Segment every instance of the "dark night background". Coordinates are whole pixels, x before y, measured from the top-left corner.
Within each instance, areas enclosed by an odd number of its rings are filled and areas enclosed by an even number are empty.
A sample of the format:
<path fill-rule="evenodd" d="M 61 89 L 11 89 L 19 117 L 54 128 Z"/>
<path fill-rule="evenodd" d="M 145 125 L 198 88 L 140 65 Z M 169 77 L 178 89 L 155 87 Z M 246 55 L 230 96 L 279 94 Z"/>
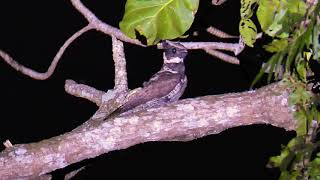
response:
<path fill-rule="evenodd" d="M 279 153 L 281 145 L 286 143 L 295 134 L 267 125 L 256 125 L 229 129 L 217 135 L 212 135 L 188 142 L 153 142 L 137 145 L 124 150 L 115 151 L 81 163 L 54 172 L 54 179 L 62 179 L 62 174 L 85 165 L 89 166 L 74 179 L 106 179 L 114 176 L 123 177 L 158 177 L 169 178 L 173 175 L 180 178 L 191 177 L 217 179 L 270 179 L 277 179 L 279 172 L 275 169 L 266 168 L 268 158 Z M 13 144 L 33 142 L 52 137 L 71 130 L 81 124 L 93 114 L 97 108 L 94 104 L 82 99 L 64 93 L 64 83 L 66 79 L 71 79 L 94 87 L 101 90 L 106 90 L 113 87 L 113 64 L 111 50 L 111 37 L 95 31 L 90 31 L 79 38 L 67 49 L 52 77 L 44 81 L 37 81 L 18 73 L 0 60 L 0 81 L 1 109 L 0 142 L 10 139 Z M 24 1 L 13 0 L 0 2 L 0 48 L 9 53 L 22 64 L 42 72 L 46 70 L 55 54 L 66 39 L 86 24 L 85 20 L 71 5 L 69 1 L 62 0 L 48 1 Z M 246 48 L 245 52 L 240 55 L 242 66 L 236 66 L 222 62 L 200 51 L 194 51 L 190 52 L 186 61 L 186 66 L 189 83 L 183 98 L 190 98 L 205 95 L 244 91 L 249 89 L 250 83 L 259 66 L 259 60 L 265 56 L 261 50 Z M 219 40 L 205 33 L 204 29 L 211 25 L 232 34 L 237 34 L 238 29 L 240 1 L 231 0 L 218 7 L 210 6 L 210 0 L 202 0 L 194 24 L 189 32 L 198 31 L 200 35 L 196 37 L 191 36 L 183 41 L 215 41 Z M 131 89 L 139 86 L 161 67 L 162 59 L 162 53 L 154 47 L 143 48 L 125 43 L 129 83 Z M 125 1 L 92 1 L 86 0 L 82 2 L 89 7 L 99 18 L 112 25 L 117 26 L 124 12 Z M 154 176 L 146 176 L 147 172 Z"/>

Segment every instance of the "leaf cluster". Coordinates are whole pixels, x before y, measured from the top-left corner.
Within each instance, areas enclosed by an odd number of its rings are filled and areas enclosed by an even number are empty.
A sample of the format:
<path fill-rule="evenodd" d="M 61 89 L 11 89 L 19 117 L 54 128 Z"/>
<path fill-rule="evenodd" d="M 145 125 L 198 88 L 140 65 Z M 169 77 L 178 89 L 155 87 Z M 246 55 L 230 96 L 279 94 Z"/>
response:
<path fill-rule="evenodd" d="M 319 146 L 320 140 L 316 138 L 320 130 L 319 126 L 320 114 L 317 108 L 319 105 L 317 95 L 310 92 L 308 86 L 308 74 L 310 74 L 310 62 L 315 61 L 320 63 L 320 46 L 319 42 L 320 24 L 320 13 L 319 15 L 320 3 L 316 0 L 241 0 L 239 31 L 242 38 L 245 44 L 250 47 L 254 47 L 257 38 L 258 30 L 260 28 L 264 35 L 273 40 L 264 45 L 264 49 L 273 54 L 272 56 L 261 69 L 252 84 L 254 85 L 266 72 L 269 72 L 268 77 L 269 82 L 273 79 L 277 80 L 282 79 L 292 91 L 290 98 L 290 104 L 295 112 L 294 114 L 297 121 L 296 137 L 291 140 L 283 149 L 279 156 L 271 157 L 269 167 L 279 167 L 282 173 L 279 179 L 320 179 L 320 159 Z M 124 17 L 120 24 L 120 29 L 127 35 L 132 38 L 136 38 L 137 33 L 146 37 L 148 46 L 158 43 L 160 40 L 171 39 L 182 37 L 192 24 L 199 5 L 199 0 L 127 0 Z M 256 17 L 257 22 L 254 22 L 253 17 Z M 257 28 L 256 24 L 260 26 Z"/>
<path fill-rule="evenodd" d="M 294 115 L 297 122 L 296 137 L 291 140 L 283 149 L 279 156 L 270 157 L 269 167 L 278 167 L 281 171 L 280 179 L 320 179 L 319 152 L 319 146 L 320 140 L 316 138 L 319 133 L 319 123 L 320 115 L 317 108 L 319 99 L 317 94 L 313 94 L 309 91 L 308 76 L 311 72 L 310 67 L 310 62 L 315 61 L 319 62 L 319 10 L 320 6 L 318 2 L 313 4 L 311 1 L 295 0 L 257 0 L 255 3 L 257 7 L 256 14 L 259 24 L 263 33 L 272 38 L 272 41 L 264 46 L 265 50 L 273 54 L 266 64 L 263 66 L 253 82 L 253 84 L 257 82 L 265 72 L 269 72 L 268 77 L 269 82 L 274 78 L 283 80 L 292 91 L 289 102 L 294 110 Z M 253 3 L 249 0 L 243 0 L 248 3 Z M 253 41 L 249 43 L 245 41 L 248 45 L 252 45 Z M 251 38 L 256 34 L 251 34 Z"/>

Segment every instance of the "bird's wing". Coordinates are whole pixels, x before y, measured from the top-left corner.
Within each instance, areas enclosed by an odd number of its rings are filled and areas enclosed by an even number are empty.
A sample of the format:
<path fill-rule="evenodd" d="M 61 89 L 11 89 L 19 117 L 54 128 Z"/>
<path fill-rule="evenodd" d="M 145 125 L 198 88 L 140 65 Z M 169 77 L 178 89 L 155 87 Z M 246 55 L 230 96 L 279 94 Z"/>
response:
<path fill-rule="evenodd" d="M 183 77 L 181 77 L 182 75 L 178 73 L 177 74 L 173 74 L 168 72 L 163 72 L 159 78 L 154 78 L 149 81 L 149 82 L 145 83 L 145 85 L 141 90 L 137 92 L 129 98 L 128 102 L 126 103 L 121 107 L 119 109 L 120 112 L 124 112 L 129 110 L 135 107 L 145 103 L 152 100 L 161 98 L 167 95 L 173 90 Z"/>

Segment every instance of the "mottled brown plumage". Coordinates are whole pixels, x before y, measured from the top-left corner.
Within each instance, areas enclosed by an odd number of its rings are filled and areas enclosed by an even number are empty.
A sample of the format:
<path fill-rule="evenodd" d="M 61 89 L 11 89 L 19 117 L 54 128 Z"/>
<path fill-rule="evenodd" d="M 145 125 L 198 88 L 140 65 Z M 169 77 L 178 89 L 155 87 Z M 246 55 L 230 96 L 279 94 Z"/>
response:
<path fill-rule="evenodd" d="M 187 83 L 187 79 L 185 73 L 185 69 L 183 60 L 187 54 L 187 50 L 179 43 L 168 42 L 164 42 L 163 44 L 164 50 L 165 48 L 163 59 L 164 57 L 164 63 L 160 71 L 155 74 L 151 77 L 149 81 L 144 83 L 142 88 L 129 97 L 128 101 L 122 106 L 113 113 L 112 112 L 112 116 L 126 112 L 132 109 L 139 110 L 146 109 L 152 107 L 157 107 L 162 105 L 168 103 L 176 101 L 180 98 L 184 91 L 186 87 Z"/>

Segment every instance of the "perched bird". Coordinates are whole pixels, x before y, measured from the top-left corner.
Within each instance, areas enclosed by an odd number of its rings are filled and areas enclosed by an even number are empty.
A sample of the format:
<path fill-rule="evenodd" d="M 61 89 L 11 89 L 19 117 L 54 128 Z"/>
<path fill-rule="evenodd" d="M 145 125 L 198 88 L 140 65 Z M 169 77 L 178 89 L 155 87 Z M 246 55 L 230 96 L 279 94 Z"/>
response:
<path fill-rule="evenodd" d="M 187 50 L 184 46 L 179 43 L 175 42 L 166 41 L 162 43 L 162 45 L 164 50 L 163 57 L 164 62 L 162 67 L 159 72 L 158 72 L 151 77 L 149 81 L 143 83 L 143 87 L 128 98 L 127 102 L 122 106 L 117 109 L 111 116 L 115 116 L 128 111 L 134 108 L 137 110 L 141 110 L 146 109 L 152 107 L 158 107 L 162 105 L 176 101 L 180 98 L 184 91 L 186 87 L 187 83 L 187 78 L 185 72 L 184 60 L 187 55 Z"/>

